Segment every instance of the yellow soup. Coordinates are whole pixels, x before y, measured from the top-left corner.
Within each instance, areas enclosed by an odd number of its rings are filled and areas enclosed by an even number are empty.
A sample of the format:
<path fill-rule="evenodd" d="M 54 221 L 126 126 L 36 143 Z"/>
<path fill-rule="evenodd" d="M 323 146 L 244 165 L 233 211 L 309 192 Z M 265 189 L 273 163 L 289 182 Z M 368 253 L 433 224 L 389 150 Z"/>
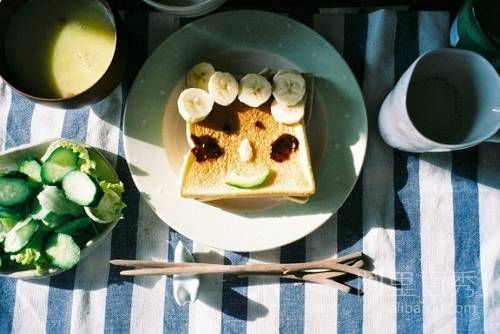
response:
<path fill-rule="evenodd" d="M 115 28 L 113 20 L 102 3 L 94 0 L 31 0 L 24 5 L 13 17 L 8 28 L 5 41 L 6 60 L 12 76 L 27 92 L 38 97 L 49 98 L 67 98 L 78 94 L 88 89 L 99 80 L 106 71 L 112 60 L 116 45 L 116 39 Z"/>

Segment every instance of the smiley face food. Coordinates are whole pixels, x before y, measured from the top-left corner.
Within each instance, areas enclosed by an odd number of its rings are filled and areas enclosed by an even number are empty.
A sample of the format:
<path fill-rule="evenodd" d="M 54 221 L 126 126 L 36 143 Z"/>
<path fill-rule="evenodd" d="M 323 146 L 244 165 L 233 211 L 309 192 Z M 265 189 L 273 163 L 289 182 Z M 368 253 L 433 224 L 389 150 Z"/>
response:
<path fill-rule="evenodd" d="M 272 75 L 249 73 L 238 79 L 230 73 L 216 71 L 209 63 L 200 63 L 187 73 L 186 88 L 180 95 L 178 101 L 179 112 L 186 121 L 187 138 L 191 148 L 186 154 L 182 168 L 180 192 L 183 197 L 207 201 L 218 199 L 272 197 L 277 198 L 306 199 L 315 193 L 315 184 L 312 169 L 304 119 L 310 112 L 312 105 L 314 79 L 312 75 L 299 73 L 293 70 L 281 70 Z"/>

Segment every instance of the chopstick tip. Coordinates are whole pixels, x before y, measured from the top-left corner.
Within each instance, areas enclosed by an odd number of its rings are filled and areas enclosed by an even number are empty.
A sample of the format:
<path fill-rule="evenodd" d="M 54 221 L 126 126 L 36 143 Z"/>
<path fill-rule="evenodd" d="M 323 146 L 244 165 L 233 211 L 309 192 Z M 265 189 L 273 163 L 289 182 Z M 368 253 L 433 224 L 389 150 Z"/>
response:
<path fill-rule="evenodd" d="M 120 274 L 122 276 L 133 276 L 133 274 L 131 270 L 123 270 L 125 271 L 121 271 Z"/>

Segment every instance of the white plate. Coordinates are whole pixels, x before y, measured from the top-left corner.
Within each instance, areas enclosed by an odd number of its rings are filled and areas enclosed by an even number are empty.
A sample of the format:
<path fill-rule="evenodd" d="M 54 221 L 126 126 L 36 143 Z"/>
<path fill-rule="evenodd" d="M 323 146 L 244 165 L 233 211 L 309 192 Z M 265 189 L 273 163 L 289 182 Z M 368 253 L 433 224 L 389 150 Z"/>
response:
<path fill-rule="evenodd" d="M 332 46 L 314 31 L 286 17 L 259 11 L 235 11 L 208 16 L 185 26 L 165 41 L 147 61 L 136 79 L 129 95 L 125 112 L 124 133 L 125 151 L 131 172 L 138 189 L 159 217 L 170 226 L 190 238 L 214 247 L 235 251 L 260 251 L 285 245 L 305 236 L 327 221 L 340 207 L 352 189 L 360 173 L 365 153 L 367 140 L 367 122 L 365 109 L 359 86 L 345 62 Z M 304 205 L 281 201 L 259 200 L 239 200 L 205 203 L 179 197 L 179 176 L 182 160 L 189 148 L 186 139 L 184 122 L 177 113 L 176 100 L 183 84 L 184 75 L 190 67 L 201 61 L 209 61 L 218 69 L 239 73 L 257 72 L 266 67 L 275 69 L 291 67 L 314 74 L 316 85 L 313 114 L 308 127 L 308 135 L 318 192 Z"/>

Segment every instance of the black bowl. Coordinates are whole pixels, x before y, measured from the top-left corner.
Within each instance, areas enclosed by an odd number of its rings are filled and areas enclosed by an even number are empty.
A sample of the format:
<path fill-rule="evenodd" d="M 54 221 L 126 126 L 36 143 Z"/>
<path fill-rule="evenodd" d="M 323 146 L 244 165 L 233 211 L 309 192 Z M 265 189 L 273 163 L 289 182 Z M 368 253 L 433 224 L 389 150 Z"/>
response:
<path fill-rule="evenodd" d="M 92 86 L 86 90 L 74 96 L 66 98 L 47 98 L 30 94 L 29 90 L 20 83 L 15 80 L 6 63 L 5 50 L 5 36 L 11 19 L 14 13 L 30 0 L 4 0 L 0 2 L 0 75 L 13 90 L 33 101 L 47 106 L 66 109 L 74 109 L 83 107 L 100 101 L 109 95 L 115 89 L 122 79 L 125 67 L 124 36 L 122 22 L 117 12 L 111 8 L 105 0 L 96 0 L 103 4 L 113 18 L 116 32 L 116 46 L 113 58 L 108 68 L 101 78 Z"/>

